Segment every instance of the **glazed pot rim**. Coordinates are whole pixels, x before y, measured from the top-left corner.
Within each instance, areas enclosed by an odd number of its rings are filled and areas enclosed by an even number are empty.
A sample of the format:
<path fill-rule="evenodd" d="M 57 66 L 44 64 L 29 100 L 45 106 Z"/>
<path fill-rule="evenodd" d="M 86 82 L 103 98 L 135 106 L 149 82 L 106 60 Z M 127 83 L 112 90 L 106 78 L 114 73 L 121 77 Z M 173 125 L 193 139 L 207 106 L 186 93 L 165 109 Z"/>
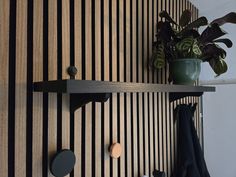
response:
<path fill-rule="evenodd" d="M 189 60 L 196 61 L 202 62 L 202 60 L 197 58 L 196 58 L 179 58 L 181 59 L 176 59 L 169 62 L 173 62 L 184 61 L 191 61 Z"/>

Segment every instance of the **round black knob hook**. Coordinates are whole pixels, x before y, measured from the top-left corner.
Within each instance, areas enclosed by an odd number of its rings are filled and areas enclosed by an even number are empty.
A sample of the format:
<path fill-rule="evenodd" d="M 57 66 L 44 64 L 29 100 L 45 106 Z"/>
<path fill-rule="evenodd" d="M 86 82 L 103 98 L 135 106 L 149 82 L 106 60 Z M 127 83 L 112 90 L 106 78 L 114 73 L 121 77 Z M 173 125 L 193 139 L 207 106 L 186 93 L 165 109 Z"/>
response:
<path fill-rule="evenodd" d="M 74 66 L 69 66 L 67 70 L 67 72 L 70 76 L 70 79 L 75 79 L 75 77 L 78 71 L 76 67 Z"/>
<path fill-rule="evenodd" d="M 73 169 L 75 164 L 76 160 L 75 154 L 71 151 L 66 149 L 60 151 L 54 155 L 51 161 L 50 168 L 52 174 L 57 177 L 60 177 L 68 175 Z"/>

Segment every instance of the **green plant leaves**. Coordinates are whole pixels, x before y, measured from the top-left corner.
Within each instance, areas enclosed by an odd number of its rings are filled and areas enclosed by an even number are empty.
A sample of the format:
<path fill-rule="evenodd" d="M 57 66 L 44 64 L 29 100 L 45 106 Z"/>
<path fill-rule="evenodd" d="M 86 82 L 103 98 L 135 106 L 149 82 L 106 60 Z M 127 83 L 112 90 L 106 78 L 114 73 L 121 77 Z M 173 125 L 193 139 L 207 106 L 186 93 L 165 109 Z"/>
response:
<path fill-rule="evenodd" d="M 154 67 L 158 69 L 160 69 L 164 67 L 165 65 L 165 58 L 164 45 L 165 44 L 161 43 L 157 45 L 159 46 L 153 50 L 152 58 Z"/>
<path fill-rule="evenodd" d="M 185 38 L 181 41 L 176 44 L 176 49 L 178 52 L 178 53 L 181 57 L 182 58 L 198 58 L 202 53 L 198 45 L 198 44 L 197 40 L 192 37 L 187 37 L 189 38 Z"/>
<path fill-rule="evenodd" d="M 180 26 L 184 27 L 185 26 L 191 21 L 191 18 L 192 14 L 190 10 L 185 10 L 185 12 L 184 10 L 182 14 L 179 22 Z"/>
<path fill-rule="evenodd" d="M 216 19 L 215 20 L 210 23 L 212 24 L 218 24 L 220 26 L 224 25 L 226 23 L 231 23 L 236 24 L 236 13 L 234 12 L 230 12 L 232 13 L 229 13 L 226 15 L 220 18 Z"/>
<path fill-rule="evenodd" d="M 194 40 L 194 42 L 192 46 L 192 57 L 197 58 L 199 58 L 202 54 L 202 52 L 200 48 L 197 40 Z"/>
<path fill-rule="evenodd" d="M 226 72 L 227 72 L 228 68 L 227 64 L 226 63 L 222 58 L 219 58 L 215 59 L 217 58 L 212 58 L 209 62 L 209 63 L 213 70 L 217 75 L 218 76 Z"/>
<path fill-rule="evenodd" d="M 189 37 L 190 38 L 186 38 L 176 44 L 176 49 L 177 49 L 179 53 L 183 53 L 185 57 L 186 57 L 186 56 L 190 51 L 192 47 L 193 43 L 193 38 Z"/>
<path fill-rule="evenodd" d="M 218 43 L 223 43 L 229 48 L 231 48 L 233 45 L 232 41 L 230 39 L 224 38 L 222 39 L 218 39 L 213 41 L 213 42 Z"/>
<path fill-rule="evenodd" d="M 168 13 L 169 12 L 163 11 L 162 10 L 159 14 L 160 17 L 163 18 L 164 18 L 169 22 L 173 24 L 178 25 L 170 16 Z"/>
<path fill-rule="evenodd" d="M 160 69 L 165 66 L 166 62 L 170 62 L 179 58 L 198 58 L 204 61 L 209 63 L 213 70 L 218 76 L 226 72 L 228 68 L 226 63 L 224 60 L 226 56 L 226 51 L 216 43 L 221 43 L 225 44 L 229 48 L 231 48 L 233 44 L 231 40 L 226 38 L 218 39 L 227 33 L 219 27 L 226 23 L 236 23 L 236 13 L 234 12 L 229 13 L 226 15 L 213 21 L 210 25 L 206 27 L 204 31 L 200 34 L 197 29 L 202 26 L 208 25 L 208 21 L 206 17 L 203 16 L 192 22 L 191 21 L 191 17 L 192 15 L 190 10 L 184 10 L 179 20 L 179 26 L 171 17 L 167 11 L 160 12 L 159 16 L 164 19 L 158 22 L 157 27 L 157 35 L 156 33 L 157 40 L 154 44 L 152 59 L 152 63 L 155 68 Z M 177 26 L 174 25 L 177 25 L 178 29 L 173 29 Z"/>

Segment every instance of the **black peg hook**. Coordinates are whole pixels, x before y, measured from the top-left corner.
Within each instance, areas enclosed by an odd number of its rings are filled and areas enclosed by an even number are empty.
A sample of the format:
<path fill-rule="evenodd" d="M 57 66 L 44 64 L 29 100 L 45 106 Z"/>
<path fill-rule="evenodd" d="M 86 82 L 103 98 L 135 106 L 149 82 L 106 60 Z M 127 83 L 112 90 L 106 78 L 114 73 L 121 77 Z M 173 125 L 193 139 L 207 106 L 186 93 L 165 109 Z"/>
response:
<path fill-rule="evenodd" d="M 75 77 L 78 71 L 76 67 L 74 66 L 69 66 L 67 70 L 68 75 L 69 73 L 70 79 L 75 79 Z"/>

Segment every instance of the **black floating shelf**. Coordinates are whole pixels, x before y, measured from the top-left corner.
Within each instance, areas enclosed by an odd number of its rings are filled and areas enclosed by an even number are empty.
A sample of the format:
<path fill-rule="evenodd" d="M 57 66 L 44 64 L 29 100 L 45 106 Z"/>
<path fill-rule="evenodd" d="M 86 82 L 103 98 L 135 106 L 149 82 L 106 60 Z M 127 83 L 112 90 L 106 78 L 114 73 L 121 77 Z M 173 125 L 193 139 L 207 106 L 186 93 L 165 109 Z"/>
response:
<path fill-rule="evenodd" d="M 170 102 L 187 96 L 201 96 L 205 92 L 215 92 L 215 87 L 198 86 L 178 85 L 161 84 L 141 83 L 116 82 L 102 81 L 82 80 L 78 80 L 70 79 L 68 80 L 61 80 L 38 82 L 34 82 L 34 92 L 46 92 L 65 93 L 70 94 L 70 107 L 73 112 L 78 108 L 92 101 L 99 102 L 105 102 L 111 95 L 111 93 L 127 93 L 148 92 L 170 92 Z"/>

